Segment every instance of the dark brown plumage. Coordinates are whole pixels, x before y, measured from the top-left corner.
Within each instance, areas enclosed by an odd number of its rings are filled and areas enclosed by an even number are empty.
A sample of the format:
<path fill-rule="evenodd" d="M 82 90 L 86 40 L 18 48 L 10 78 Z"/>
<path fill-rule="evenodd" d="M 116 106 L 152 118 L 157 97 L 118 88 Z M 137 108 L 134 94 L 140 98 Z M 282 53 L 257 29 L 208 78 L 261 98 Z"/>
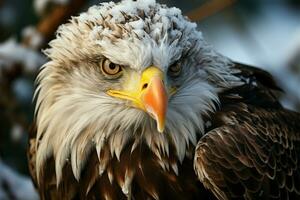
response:
<path fill-rule="evenodd" d="M 62 181 L 57 188 L 56 183 L 53 158 L 49 158 L 47 162 L 47 166 L 43 169 L 42 182 L 39 187 L 39 191 L 42 199 L 128 199 L 120 187 L 126 180 L 124 179 L 132 174 L 135 175 L 131 185 L 132 194 L 128 195 L 137 199 L 209 199 L 214 198 L 212 194 L 208 193 L 195 175 L 193 168 L 193 160 L 194 148 L 190 148 L 190 157 L 186 157 L 182 163 L 178 165 L 178 174 L 172 170 L 172 163 L 179 163 L 173 155 L 174 150 L 170 149 L 170 155 L 163 158 L 168 165 L 169 169 L 165 171 L 161 167 L 158 157 L 151 152 L 147 147 L 140 145 L 131 153 L 132 143 L 129 143 L 124 150 L 119 160 L 111 157 L 108 146 L 104 147 L 100 157 L 107 161 L 107 169 L 99 177 L 99 161 L 95 150 L 89 157 L 88 162 L 84 168 L 79 182 L 74 178 L 71 167 L 69 163 L 64 167 Z M 28 150 L 29 163 L 34 163 L 34 154 Z M 35 174 L 36 172 L 33 167 L 29 167 L 34 181 L 36 184 Z M 31 143 L 36 139 L 30 138 Z"/>
<path fill-rule="evenodd" d="M 196 170 L 203 184 L 213 192 L 218 199 L 300 199 L 300 162 L 300 114 L 287 110 L 282 107 L 275 96 L 280 90 L 275 84 L 270 75 L 261 70 L 247 66 L 237 65 L 242 71 L 239 76 L 244 78 L 245 84 L 241 86 L 227 91 L 221 95 L 221 101 L 222 108 L 211 117 L 212 121 L 212 125 L 206 134 L 201 139 L 196 148 L 195 163 Z"/>

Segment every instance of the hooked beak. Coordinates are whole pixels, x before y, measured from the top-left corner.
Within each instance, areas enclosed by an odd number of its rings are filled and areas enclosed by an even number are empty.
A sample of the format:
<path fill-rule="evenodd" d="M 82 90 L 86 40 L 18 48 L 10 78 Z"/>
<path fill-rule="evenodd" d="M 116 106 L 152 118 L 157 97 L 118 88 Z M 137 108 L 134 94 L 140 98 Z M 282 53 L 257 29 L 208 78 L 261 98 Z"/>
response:
<path fill-rule="evenodd" d="M 107 92 L 110 96 L 117 97 L 123 99 L 130 100 L 133 104 L 133 106 L 143 110 L 149 114 L 152 118 L 156 120 L 157 126 L 158 131 L 162 133 L 165 127 L 166 114 L 167 110 L 168 98 L 166 90 L 164 83 L 164 78 L 163 73 L 158 67 L 152 66 L 145 69 L 142 73 L 139 83 L 129 90 L 120 91 L 114 90 L 108 90 Z"/>

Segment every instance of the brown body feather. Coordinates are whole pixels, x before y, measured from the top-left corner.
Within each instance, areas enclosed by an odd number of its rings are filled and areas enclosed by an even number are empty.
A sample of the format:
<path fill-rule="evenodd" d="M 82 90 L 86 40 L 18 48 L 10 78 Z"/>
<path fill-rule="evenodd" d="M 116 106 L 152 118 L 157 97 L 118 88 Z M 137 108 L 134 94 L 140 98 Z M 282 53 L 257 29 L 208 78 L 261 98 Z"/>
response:
<path fill-rule="evenodd" d="M 212 191 L 218 199 L 300 199 L 300 119 L 300 114 L 284 109 L 278 101 L 276 94 L 279 90 L 270 76 L 264 71 L 254 68 L 237 65 L 243 71 L 239 75 L 246 82 L 243 86 L 226 91 L 221 97 L 221 109 L 212 116 L 212 125 L 204 137 L 202 137 L 198 144 L 195 155 L 195 169 L 200 179 L 206 187 Z"/>
<path fill-rule="evenodd" d="M 244 81 L 243 85 L 226 91 L 220 95 L 221 104 L 217 112 L 212 114 L 208 119 L 212 124 L 207 129 L 206 134 L 200 139 L 196 149 L 195 158 L 193 164 L 194 147 L 190 147 L 190 154 L 180 164 L 171 148 L 169 155 L 164 155 L 162 159 L 164 163 L 143 144 L 131 151 L 132 142 L 128 144 L 121 155 L 119 160 L 111 154 L 108 146 L 101 151 L 100 155 L 106 162 L 106 170 L 101 172 L 96 152 L 91 152 L 79 180 L 75 179 L 69 162 L 64 166 L 62 181 L 57 187 L 56 183 L 54 159 L 49 157 L 47 164 L 42 171 L 42 175 L 39 184 L 37 184 L 35 167 L 35 130 L 30 137 L 28 152 L 29 168 L 34 181 L 37 185 L 42 199 L 125 199 L 129 198 L 136 199 L 214 199 L 213 194 L 219 199 L 300 199 L 300 115 L 291 111 L 285 110 L 278 101 L 276 94 L 280 90 L 275 84 L 270 75 L 261 70 L 238 64 L 235 67 L 242 71 L 237 75 Z M 174 163 L 178 164 L 178 169 L 172 167 Z M 194 163 L 196 174 L 193 168 Z"/>
<path fill-rule="evenodd" d="M 54 160 L 51 157 L 43 170 L 43 180 L 40 181 L 39 190 L 42 199 L 126 199 L 132 197 L 132 199 L 209 199 L 213 198 L 213 195 L 208 193 L 195 175 L 193 168 L 193 153 L 194 148 L 192 148 L 191 157 L 186 157 L 181 165 L 172 155 L 172 153 L 164 158 L 167 169 L 162 168 L 157 157 L 149 149 L 144 146 L 139 146 L 131 153 L 131 144 L 128 144 L 127 148 L 123 151 L 119 160 L 115 157 L 111 157 L 108 147 L 103 149 L 101 153 L 101 157 L 108 160 L 106 170 L 101 174 L 99 170 L 99 161 L 96 152 L 92 152 L 86 165 L 82 173 L 79 182 L 73 177 L 70 162 L 64 167 L 62 181 L 58 186 L 56 185 Z M 132 192 L 127 194 L 123 187 L 127 180 L 131 178 L 128 190 Z M 173 162 L 178 164 L 178 174 L 172 167 Z M 32 174 L 34 178 L 35 173 L 33 170 Z M 34 170 L 34 168 L 29 169 Z"/>

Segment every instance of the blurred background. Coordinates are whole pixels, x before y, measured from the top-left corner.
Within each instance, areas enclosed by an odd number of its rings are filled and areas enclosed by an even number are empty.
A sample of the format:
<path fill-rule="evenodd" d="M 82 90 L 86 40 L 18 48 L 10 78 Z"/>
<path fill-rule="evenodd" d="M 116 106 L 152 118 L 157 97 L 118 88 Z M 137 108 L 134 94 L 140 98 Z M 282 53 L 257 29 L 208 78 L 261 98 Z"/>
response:
<path fill-rule="evenodd" d="M 70 17 L 84 11 L 91 5 L 98 4 L 101 0 L 0 0 L 0 200 L 16 199 L 29 200 L 38 199 L 28 174 L 26 157 L 27 135 L 33 116 L 32 96 L 34 89 L 34 79 L 41 65 L 47 60 L 41 52 L 42 49 L 47 48 L 48 41 L 52 39 L 58 26 L 67 21 Z M 189 16 L 191 20 L 197 22 L 205 38 L 221 53 L 236 61 L 261 67 L 272 73 L 281 87 L 285 92 L 281 98 L 282 103 L 287 107 L 294 110 L 300 111 L 300 0 L 173 0 L 156 0 L 159 2 L 182 9 L 183 13 Z"/>

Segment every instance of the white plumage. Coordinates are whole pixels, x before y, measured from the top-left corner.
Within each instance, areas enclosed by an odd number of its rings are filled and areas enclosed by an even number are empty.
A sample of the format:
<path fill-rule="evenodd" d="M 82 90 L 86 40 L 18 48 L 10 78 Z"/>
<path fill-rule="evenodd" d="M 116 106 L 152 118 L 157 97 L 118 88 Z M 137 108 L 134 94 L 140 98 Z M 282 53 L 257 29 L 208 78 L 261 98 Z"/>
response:
<path fill-rule="evenodd" d="M 50 42 L 50 48 L 44 51 L 51 60 L 44 65 L 37 79 L 38 85 L 36 92 L 36 120 L 37 130 L 36 159 L 37 179 L 39 180 L 48 158 L 53 157 L 55 161 L 55 169 L 57 186 L 61 181 L 64 166 L 70 162 L 74 176 L 79 182 L 82 170 L 86 163 L 91 151 L 96 149 L 99 159 L 104 142 L 109 144 L 111 156 L 119 159 L 123 149 L 131 140 L 135 141 L 131 148 L 133 152 L 136 146 L 145 143 L 158 158 L 169 153 L 170 145 L 175 148 L 177 158 L 181 163 L 187 154 L 187 148 L 191 145 L 195 146 L 199 137 L 204 131 L 204 123 L 202 116 L 214 111 L 219 100 L 217 93 L 225 89 L 240 84 L 239 79 L 232 75 L 231 61 L 215 52 L 203 39 L 201 33 L 196 29 L 196 25 L 183 16 L 180 10 L 176 8 L 168 8 L 151 0 L 141 1 L 125 0 L 117 4 L 111 2 L 92 7 L 86 12 L 77 17 L 73 17 L 68 24 L 60 26 L 57 32 L 57 38 Z M 143 70 L 152 65 L 158 66 L 166 78 L 166 86 L 178 86 L 176 93 L 169 98 L 165 130 L 163 134 L 158 133 L 155 120 L 143 111 L 129 106 L 127 101 L 111 97 L 104 92 L 112 87 L 124 88 L 133 86 L 123 80 L 135 81 L 139 79 Z M 121 79 L 113 82 L 100 76 L 97 64 L 102 58 L 108 58 L 111 62 L 127 67 Z M 183 67 L 182 76 L 175 79 L 168 77 L 168 67 L 177 62 Z M 105 171 L 108 160 L 99 160 L 100 175 Z M 159 163 L 164 170 L 168 169 L 170 165 L 161 159 Z M 178 175 L 178 165 L 173 163 L 172 170 Z M 127 178 L 123 191 L 128 192 Z"/>

